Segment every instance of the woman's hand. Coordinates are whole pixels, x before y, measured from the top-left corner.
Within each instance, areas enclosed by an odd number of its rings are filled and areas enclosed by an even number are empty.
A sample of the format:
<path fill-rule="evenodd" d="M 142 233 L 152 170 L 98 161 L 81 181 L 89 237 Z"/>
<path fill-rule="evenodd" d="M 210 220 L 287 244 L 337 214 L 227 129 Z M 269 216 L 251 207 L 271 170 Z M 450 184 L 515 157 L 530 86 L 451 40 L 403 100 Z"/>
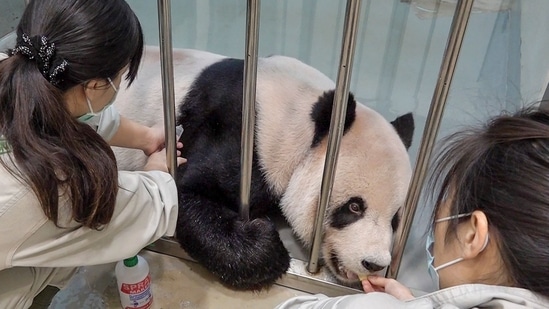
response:
<path fill-rule="evenodd" d="M 151 154 L 150 154 L 145 165 L 143 169 L 144 171 L 148 171 L 157 170 L 165 172 L 169 172 L 167 165 L 166 158 L 166 152 L 164 148 Z M 180 157 L 181 153 L 178 149 L 177 154 L 177 166 L 187 162 L 185 158 Z M 182 143 L 180 143 L 182 147 Z"/>
<path fill-rule="evenodd" d="M 147 131 L 146 141 L 143 146 L 144 146 L 143 151 L 145 155 L 149 156 L 153 153 L 158 151 L 164 148 L 165 140 L 165 135 L 164 128 L 161 126 L 149 127 Z"/>
<path fill-rule="evenodd" d="M 149 156 L 153 153 L 165 148 L 165 131 L 163 126 L 156 126 L 148 128 L 148 132 L 146 137 L 146 141 L 144 144 L 142 149 L 145 155 Z M 176 149 L 181 149 L 184 144 L 178 141 L 176 145 Z"/>
<path fill-rule="evenodd" d="M 362 281 L 363 288 L 366 293 L 373 292 L 384 292 L 389 294 L 395 297 L 400 300 L 405 301 L 410 300 L 415 298 L 411 292 L 408 288 L 397 281 L 396 280 L 378 276 L 369 276 Z"/>

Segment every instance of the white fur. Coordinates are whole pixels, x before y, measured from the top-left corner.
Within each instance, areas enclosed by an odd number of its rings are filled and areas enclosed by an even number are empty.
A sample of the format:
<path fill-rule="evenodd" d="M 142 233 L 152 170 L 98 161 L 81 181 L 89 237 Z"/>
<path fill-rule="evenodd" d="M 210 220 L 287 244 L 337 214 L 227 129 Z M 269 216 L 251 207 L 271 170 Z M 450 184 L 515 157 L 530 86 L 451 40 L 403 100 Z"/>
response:
<path fill-rule="evenodd" d="M 260 160 L 269 183 L 276 193 L 281 195 L 286 188 L 295 168 L 309 154 L 309 145 L 303 145 L 304 141 L 308 142 L 312 141 L 314 132 L 314 124 L 310 119 L 311 104 L 317 101 L 320 95 L 326 90 L 334 89 L 335 85 L 330 79 L 315 69 L 293 58 L 281 56 L 273 56 L 268 58 L 262 58 L 258 63 L 258 80 L 262 81 L 257 88 L 257 146 L 261 156 Z M 269 104 L 260 104 L 267 101 Z"/>
<path fill-rule="evenodd" d="M 334 82 L 317 70 L 295 59 L 281 56 L 272 56 L 258 60 L 257 111 L 257 145 L 261 166 L 268 183 L 275 194 L 282 196 L 281 209 L 296 234 L 306 245 L 310 244 L 314 220 L 319 198 L 326 147 L 326 138 L 314 149 L 309 148 L 315 131 L 310 114 L 312 106 L 324 92 L 335 88 Z M 366 272 L 361 263 L 363 259 L 384 266 L 389 264 L 392 237 L 391 220 L 399 208 L 404 206 L 404 201 L 411 174 L 411 169 L 407 151 L 391 124 L 376 112 L 358 103 L 355 122 L 342 139 L 333 188 L 328 208 L 328 216 L 336 207 L 354 196 L 361 196 L 367 203 L 367 210 L 364 218 L 340 230 L 324 225 L 324 234 L 323 254 L 336 251 L 344 269 L 355 274 L 362 274 Z M 158 48 L 147 47 L 142 68 L 135 84 L 129 90 L 121 89 L 116 103 L 122 114 L 150 126 L 163 124 L 162 100 L 159 57 Z M 190 50 L 174 50 L 174 66 L 176 103 L 180 102 L 199 72 L 205 67 L 225 57 L 206 52 Z M 116 150 L 121 169 L 138 169 L 143 163 L 142 153 Z"/>
<path fill-rule="evenodd" d="M 366 272 L 360 262 L 365 259 L 379 265 L 388 265 L 391 257 L 392 234 L 391 221 L 392 217 L 404 204 L 411 173 L 411 168 L 406 150 L 390 124 L 377 113 L 361 105 L 357 105 L 357 118 L 354 125 L 344 137 L 341 142 L 334 183 L 328 208 L 328 213 L 337 205 L 345 202 L 349 197 L 356 196 L 364 197 L 368 207 L 364 218 L 341 230 L 331 228 L 328 224 L 324 224 L 324 234 L 323 255 L 327 256 L 331 250 L 335 250 L 344 267 L 357 275 Z M 312 239 L 312 230 L 317 210 L 326 148 L 326 140 L 295 170 L 281 203 L 284 213 L 297 235 L 308 245 Z"/>
<path fill-rule="evenodd" d="M 164 126 L 163 101 L 160 56 L 159 48 L 154 46 L 147 46 L 145 51 L 137 78 L 129 89 L 125 80 L 120 87 L 115 105 L 123 116 L 137 121 L 148 126 Z M 173 53 L 175 89 L 175 101 L 177 105 L 181 101 L 196 77 L 202 70 L 206 66 L 217 62 L 226 57 L 203 51 L 175 49 Z M 114 149 L 120 170 L 138 170 L 143 167 L 146 159 L 141 151 L 118 148 Z"/>

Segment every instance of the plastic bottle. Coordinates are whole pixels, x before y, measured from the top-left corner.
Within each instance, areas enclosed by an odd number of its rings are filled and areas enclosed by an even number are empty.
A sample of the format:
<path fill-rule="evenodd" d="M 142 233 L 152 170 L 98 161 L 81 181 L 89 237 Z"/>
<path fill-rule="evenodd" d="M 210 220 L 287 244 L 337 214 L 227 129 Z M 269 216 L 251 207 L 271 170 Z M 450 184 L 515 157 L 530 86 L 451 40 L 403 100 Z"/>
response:
<path fill-rule="evenodd" d="M 115 268 L 115 273 L 117 281 L 118 290 L 120 297 L 122 308 L 135 309 L 146 309 L 151 307 L 153 299 L 149 269 L 149 266 L 147 262 L 143 257 L 138 255 L 118 262 Z"/>

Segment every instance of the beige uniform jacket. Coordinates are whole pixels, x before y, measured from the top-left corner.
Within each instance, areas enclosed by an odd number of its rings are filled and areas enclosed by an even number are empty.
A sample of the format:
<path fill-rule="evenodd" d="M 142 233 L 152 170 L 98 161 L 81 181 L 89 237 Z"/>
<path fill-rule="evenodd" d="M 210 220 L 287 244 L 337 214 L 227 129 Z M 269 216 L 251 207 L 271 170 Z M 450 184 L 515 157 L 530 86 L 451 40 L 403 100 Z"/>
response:
<path fill-rule="evenodd" d="M 377 292 L 365 294 L 357 294 L 331 298 L 321 294 L 294 297 L 277 306 L 276 309 L 366 309 L 372 308 L 401 309 L 454 309 L 477 308 L 510 309 L 542 309 L 549 308 L 549 299 L 536 294 L 524 289 L 480 284 L 466 284 L 437 291 L 409 301 L 401 301 L 387 293 Z"/>
<path fill-rule="evenodd" d="M 66 200 L 61 201 L 59 224 L 64 228 L 59 228 L 46 218 L 33 191 L 0 166 L 0 308 L 27 308 L 32 301 L 32 297 L 47 284 L 62 285 L 74 271 L 77 266 L 100 264 L 114 262 L 134 255 L 144 247 L 164 235 L 169 236 L 174 234 L 177 217 L 177 192 L 174 180 L 170 174 L 158 171 L 148 172 L 130 172 L 120 171 L 118 177 L 119 187 L 114 214 L 110 223 L 100 231 L 83 227 L 70 219 L 69 205 Z"/>

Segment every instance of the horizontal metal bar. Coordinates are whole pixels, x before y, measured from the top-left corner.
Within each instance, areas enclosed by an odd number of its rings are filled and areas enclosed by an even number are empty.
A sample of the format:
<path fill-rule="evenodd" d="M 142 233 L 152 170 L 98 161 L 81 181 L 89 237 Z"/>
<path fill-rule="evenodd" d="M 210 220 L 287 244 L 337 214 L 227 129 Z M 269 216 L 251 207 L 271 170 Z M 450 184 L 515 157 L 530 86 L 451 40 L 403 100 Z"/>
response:
<path fill-rule="evenodd" d="M 360 287 L 349 287 L 339 284 L 325 269 L 313 275 L 306 270 L 307 263 L 299 259 L 291 258 L 290 267 L 287 273 L 274 284 L 313 294 L 321 293 L 330 296 L 338 296 L 361 293 Z M 195 262 L 180 246 L 174 238 L 161 238 L 144 249 L 183 259 L 189 261 Z"/>

